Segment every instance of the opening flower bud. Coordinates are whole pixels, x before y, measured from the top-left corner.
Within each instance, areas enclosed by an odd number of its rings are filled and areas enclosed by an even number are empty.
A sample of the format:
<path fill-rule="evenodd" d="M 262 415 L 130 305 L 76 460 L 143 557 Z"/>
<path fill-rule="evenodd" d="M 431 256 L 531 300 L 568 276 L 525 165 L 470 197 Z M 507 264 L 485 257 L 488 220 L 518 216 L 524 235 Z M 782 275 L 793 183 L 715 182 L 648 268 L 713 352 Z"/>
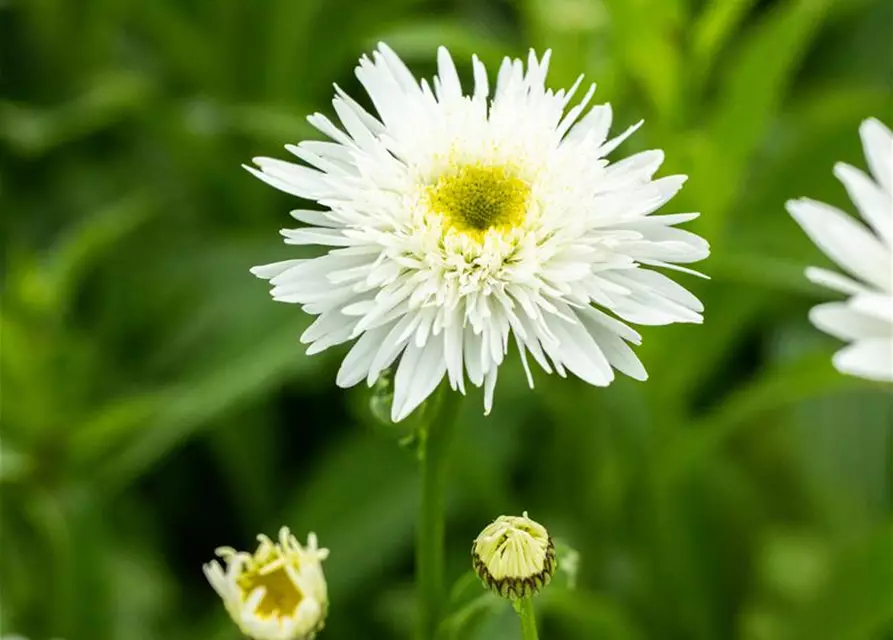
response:
<path fill-rule="evenodd" d="M 225 569 L 215 560 L 203 566 L 206 577 L 221 597 L 229 614 L 243 633 L 254 640 L 310 640 L 323 628 L 328 608 L 327 587 L 321 563 L 328 555 L 328 549 L 318 549 L 316 536 L 311 533 L 306 546 L 302 546 L 286 527 L 282 527 L 276 544 L 264 535 L 258 536 L 259 546 L 253 554 L 226 547 L 218 549 L 215 553 L 224 561 Z"/>

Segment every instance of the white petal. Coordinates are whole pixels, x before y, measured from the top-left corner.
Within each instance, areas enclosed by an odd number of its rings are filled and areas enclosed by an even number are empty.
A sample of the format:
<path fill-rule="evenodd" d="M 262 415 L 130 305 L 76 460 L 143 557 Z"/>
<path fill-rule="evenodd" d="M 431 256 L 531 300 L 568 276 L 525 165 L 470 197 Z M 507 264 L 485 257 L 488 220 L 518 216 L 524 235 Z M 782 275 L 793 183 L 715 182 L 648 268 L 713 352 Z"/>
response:
<path fill-rule="evenodd" d="M 833 356 L 833 364 L 840 372 L 867 379 L 886 382 L 893 381 L 893 339 L 874 338 L 858 341 L 839 351 Z"/>
<path fill-rule="evenodd" d="M 364 58 L 354 73 L 365 88 L 385 127 L 373 124 L 370 130 L 374 131 L 380 128 L 382 132 L 387 131 L 393 132 L 395 128 L 401 128 L 401 112 L 405 113 L 407 109 L 407 98 L 406 93 L 392 73 L 387 63 L 377 52 L 375 64 Z M 360 112 L 360 108 L 356 106 L 355 111 Z"/>
<path fill-rule="evenodd" d="M 893 194 L 893 134 L 885 125 L 875 118 L 870 118 L 863 122 L 859 129 L 865 153 L 865 157 L 873 176 L 888 194 Z"/>
<path fill-rule="evenodd" d="M 621 134 L 603 144 L 598 152 L 599 156 L 605 156 L 609 154 L 640 128 L 644 122 L 644 120 L 640 120 L 639 122 L 631 126 Z"/>
<path fill-rule="evenodd" d="M 498 369 L 494 366 L 488 372 L 485 377 L 484 394 L 484 411 L 485 415 L 489 415 L 492 409 L 495 389 L 497 379 Z"/>
<path fill-rule="evenodd" d="M 369 256 L 348 254 L 345 249 L 339 249 L 330 252 L 326 255 L 317 258 L 297 260 L 288 268 L 270 279 L 271 283 L 275 285 L 283 284 L 293 281 L 305 281 L 323 278 L 329 274 L 367 264 L 370 260 Z"/>
<path fill-rule="evenodd" d="M 336 227 L 340 225 L 330 217 L 330 212 L 324 211 L 297 209 L 289 212 L 292 217 L 301 222 L 311 225 L 325 227 Z"/>
<path fill-rule="evenodd" d="M 681 174 L 674 176 L 667 176 L 641 186 L 631 191 L 627 189 L 614 192 L 610 191 L 602 195 L 597 196 L 592 204 L 592 210 L 597 212 L 606 222 L 601 227 L 623 227 L 624 223 L 633 222 L 638 222 L 661 207 L 675 195 L 681 189 L 687 178 Z"/>
<path fill-rule="evenodd" d="M 484 374 L 482 366 L 483 357 L 483 340 L 481 335 L 476 333 L 470 328 L 466 328 L 464 332 L 464 337 L 463 356 L 465 365 L 469 380 L 473 385 L 480 387 L 483 382 Z"/>
<path fill-rule="evenodd" d="M 664 160 L 664 153 L 660 150 L 648 150 L 633 155 L 608 166 L 605 172 L 605 176 L 612 181 L 612 189 L 644 183 L 651 179 Z"/>
<path fill-rule="evenodd" d="M 327 117 L 320 113 L 316 113 L 307 117 L 308 122 L 317 129 L 329 137 L 349 150 L 356 148 L 353 140 L 345 132 L 340 129 Z"/>
<path fill-rule="evenodd" d="M 890 337 L 891 329 L 891 324 L 862 313 L 843 302 L 833 302 L 816 306 L 811 309 L 809 315 L 810 321 L 820 330 L 839 339 L 850 341 L 876 337 Z"/>
<path fill-rule="evenodd" d="M 561 318 L 555 317 L 549 324 L 552 331 L 558 339 L 558 343 L 547 347 L 547 352 L 557 366 L 560 363 L 584 381 L 597 386 L 607 386 L 613 380 L 614 374 L 607 359 L 597 343 L 579 322 L 569 322 Z"/>
<path fill-rule="evenodd" d="M 612 367 L 637 380 L 643 381 L 647 379 L 648 375 L 643 365 L 637 356 L 629 346 L 619 335 L 602 324 L 593 320 L 593 315 L 586 314 L 579 317 L 581 321 L 604 353 Z"/>
<path fill-rule="evenodd" d="M 344 235 L 340 229 L 332 229 L 312 227 L 299 229 L 282 229 L 280 232 L 285 239 L 285 243 L 291 245 L 315 245 L 338 246 L 349 246 L 356 243 Z"/>
<path fill-rule="evenodd" d="M 475 54 L 472 60 L 474 79 L 474 90 L 473 99 L 477 101 L 485 101 L 489 94 L 489 88 L 487 72 L 485 67 Z"/>
<path fill-rule="evenodd" d="M 869 289 L 862 284 L 844 275 L 824 269 L 816 267 L 810 267 L 805 270 L 806 278 L 814 283 L 842 293 L 851 294 L 855 294 L 869 291 Z"/>
<path fill-rule="evenodd" d="M 345 163 L 341 161 L 334 161 L 327 157 L 318 154 L 311 150 L 307 142 L 303 142 L 298 145 L 285 145 L 285 148 L 294 155 L 316 169 L 323 171 L 330 175 L 354 175 L 355 169 L 352 162 Z M 322 142 L 321 144 L 331 144 Z"/>
<path fill-rule="evenodd" d="M 382 341 L 387 335 L 392 326 L 386 326 L 367 331 L 359 338 L 342 362 L 336 378 L 336 383 L 339 387 L 346 388 L 354 386 L 367 377 L 372 362 L 380 347 Z"/>
<path fill-rule="evenodd" d="M 849 305 L 855 310 L 888 323 L 888 332 L 893 330 L 893 295 L 889 294 L 862 293 L 855 296 L 850 300 Z"/>
<path fill-rule="evenodd" d="M 283 273 L 292 267 L 304 261 L 293 259 L 252 267 L 249 271 L 254 275 L 263 279 L 269 280 Z"/>
<path fill-rule="evenodd" d="M 685 288 L 663 274 L 647 269 L 636 269 L 624 273 L 625 278 L 637 282 L 646 287 L 650 287 L 653 292 L 681 305 L 686 308 L 700 313 L 704 311 L 704 307 L 700 300 Z"/>
<path fill-rule="evenodd" d="M 677 214 L 650 215 L 637 222 L 638 225 L 643 227 L 649 224 L 656 224 L 667 227 L 672 226 L 693 220 L 699 217 L 701 213 L 681 213 Z"/>
<path fill-rule="evenodd" d="M 367 378 L 367 384 L 371 386 L 378 378 L 381 372 L 393 363 L 409 340 L 406 329 L 411 326 L 415 320 L 414 314 L 403 316 L 390 330 L 386 336 L 381 342 L 380 347 L 371 364 Z"/>
<path fill-rule="evenodd" d="M 321 604 L 315 598 L 309 597 L 303 597 L 297 608 L 292 615 L 297 629 L 299 622 L 306 621 L 311 621 L 312 626 L 315 627 L 317 623 L 321 618 L 323 614 Z M 295 631 L 287 637 L 295 637 Z"/>
<path fill-rule="evenodd" d="M 259 179 L 279 190 L 298 197 L 310 199 L 314 198 L 318 192 L 318 184 L 314 183 L 310 184 L 301 183 L 297 184 L 269 174 L 248 165 L 243 165 L 243 168 Z"/>
<path fill-rule="evenodd" d="M 465 393 L 463 359 L 463 340 L 461 320 L 455 317 L 445 328 L 443 332 L 444 350 L 445 362 L 451 386 L 455 390 Z"/>
<path fill-rule="evenodd" d="M 267 179 L 272 178 L 291 186 L 294 191 L 308 194 L 304 197 L 314 198 L 321 194 L 326 194 L 331 190 L 328 183 L 326 174 L 315 169 L 298 164 L 265 157 L 257 157 L 252 160 L 263 172 Z"/>
<path fill-rule="evenodd" d="M 613 311 L 622 318 L 631 322 L 647 325 L 662 325 L 677 322 L 700 323 L 704 320 L 701 315 L 702 306 L 699 300 L 683 288 L 662 275 L 648 270 L 641 269 L 626 273 L 609 273 L 602 276 L 630 289 L 631 294 L 619 299 Z"/>
<path fill-rule="evenodd" d="M 607 138 L 612 121 L 612 109 L 609 103 L 601 105 L 596 105 L 574 125 L 565 137 L 565 141 L 569 143 L 576 143 L 588 138 L 587 142 L 595 147 L 600 147 Z"/>
<path fill-rule="evenodd" d="M 436 79 L 440 81 L 435 85 L 438 98 L 442 101 L 447 100 L 456 100 L 461 99 L 462 95 L 461 86 L 456 68 L 451 56 L 446 48 L 442 46 L 438 48 L 437 55 L 438 75 Z"/>
<path fill-rule="evenodd" d="M 319 337 L 314 337 L 306 352 L 310 356 L 334 346 L 350 340 L 355 319 L 347 318 L 336 312 L 327 312 L 320 315 L 314 323 L 300 336 L 303 343 L 311 342 L 311 330 Z"/>
<path fill-rule="evenodd" d="M 596 89 L 596 85 L 592 84 L 582 100 L 569 111 L 564 117 L 557 128 L 556 133 L 559 137 L 563 137 L 566 133 L 574 124 L 577 120 L 579 116 L 589 103 Z M 576 84 L 567 97 L 569 99 L 571 94 L 575 90 L 577 85 Z M 578 83 L 583 79 L 581 75 L 577 82 Z"/>
<path fill-rule="evenodd" d="M 587 306 L 578 311 L 588 322 L 600 325 L 628 342 L 635 344 L 641 344 L 641 335 L 626 324 L 592 307 Z"/>
<path fill-rule="evenodd" d="M 337 96 L 346 106 L 350 108 L 366 129 L 374 136 L 378 136 L 385 132 L 386 128 L 380 120 L 369 113 L 355 100 L 336 84 L 335 88 Z"/>
<path fill-rule="evenodd" d="M 375 128 L 362 114 L 366 113 L 356 103 L 350 102 L 339 96 L 332 101 L 333 106 L 345 130 L 356 145 L 370 157 L 382 160 L 386 158 L 386 152 L 376 136 L 373 132 Z"/>
<path fill-rule="evenodd" d="M 385 43 L 379 42 L 378 49 L 393 75 L 405 92 L 418 92 L 419 88 L 419 84 L 411 72 L 399 56 L 389 47 Z"/>
<path fill-rule="evenodd" d="M 837 209 L 821 202 L 807 199 L 788 201 L 787 207 L 790 213 L 814 242 L 826 255 L 852 274 L 882 289 L 887 289 L 891 286 L 890 255 L 881 242 L 864 227 L 849 216 Z"/>
<path fill-rule="evenodd" d="M 893 194 L 886 192 L 879 186 L 873 182 L 862 172 L 849 165 L 838 163 L 834 169 L 834 173 L 845 186 L 850 197 L 858 209 L 863 218 L 886 242 L 888 246 L 893 245 Z"/>
<path fill-rule="evenodd" d="M 421 404 L 435 389 L 444 376 L 446 369 L 441 340 L 431 340 L 421 348 L 411 342 L 405 350 L 398 366 L 394 384 L 394 397 L 391 413 L 392 422 L 400 422 Z"/>

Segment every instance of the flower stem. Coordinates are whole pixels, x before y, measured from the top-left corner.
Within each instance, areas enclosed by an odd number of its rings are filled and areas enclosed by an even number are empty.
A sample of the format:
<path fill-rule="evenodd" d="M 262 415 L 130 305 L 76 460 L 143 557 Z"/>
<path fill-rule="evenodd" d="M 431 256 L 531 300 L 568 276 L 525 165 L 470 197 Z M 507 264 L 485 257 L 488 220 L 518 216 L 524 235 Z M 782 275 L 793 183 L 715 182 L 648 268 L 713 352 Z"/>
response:
<path fill-rule="evenodd" d="M 538 636 L 532 597 L 529 596 L 516 601 L 512 604 L 520 619 L 522 634 L 522 640 L 538 640 Z"/>
<path fill-rule="evenodd" d="M 421 501 L 416 546 L 416 568 L 419 611 L 419 621 L 418 640 L 434 640 L 441 617 L 442 608 L 445 602 L 444 552 L 445 540 L 445 500 L 450 448 L 459 399 L 452 396 L 449 384 L 443 383 L 435 395 L 428 409 L 429 414 L 423 417 L 425 423 L 421 430 L 420 462 L 421 480 Z"/>

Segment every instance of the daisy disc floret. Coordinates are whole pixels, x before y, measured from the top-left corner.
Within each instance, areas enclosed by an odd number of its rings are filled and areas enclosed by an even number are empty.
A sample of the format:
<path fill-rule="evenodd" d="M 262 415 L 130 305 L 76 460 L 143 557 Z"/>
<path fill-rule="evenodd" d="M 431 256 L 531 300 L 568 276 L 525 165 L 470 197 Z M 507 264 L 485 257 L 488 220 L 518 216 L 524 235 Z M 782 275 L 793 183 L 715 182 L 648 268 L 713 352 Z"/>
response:
<path fill-rule="evenodd" d="M 331 139 L 286 146 L 303 164 L 258 157 L 250 172 L 280 190 L 320 204 L 325 210 L 295 210 L 291 215 L 308 226 L 281 231 L 287 244 L 328 246 L 324 255 L 255 267 L 252 273 L 271 281 L 274 300 L 299 304 L 317 319 L 302 336 L 310 354 L 356 339 L 336 378 L 346 388 L 365 380 L 371 386 L 388 367 L 396 368 L 391 419 L 399 422 L 429 396 L 443 378 L 464 394 L 466 382 L 484 388 L 485 412 L 491 409 L 498 370 L 514 340 L 532 387 L 528 354 L 547 372 L 572 373 L 593 385 L 609 385 L 616 369 L 643 381 L 647 373 L 628 343 L 638 344 L 641 336 L 626 323 L 653 325 L 702 321 L 699 300 L 655 268 L 688 270 L 678 265 L 703 259 L 710 252 L 704 239 L 675 227 L 698 214 L 653 215 L 684 183 L 684 175 L 653 179 L 664 157 L 660 150 L 646 151 L 612 164 L 605 157 L 637 129 L 637 124 L 609 140 L 612 111 L 608 104 L 589 107 L 594 85 L 573 105 L 580 80 L 568 91 L 546 89 L 549 52 L 539 59 L 532 51 L 526 63 L 506 58 L 501 64 L 492 90 L 485 66 L 472 58 L 473 91 L 464 95 L 456 68 L 446 48 L 437 52 L 438 73 L 431 83 L 417 80 L 392 50 L 382 44 L 370 57 L 361 59 L 356 73 L 374 108 L 372 114 L 337 87 L 333 105 L 341 126 L 318 113 L 309 122 Z"/>
<path fill-rule="evenodd" d="M 807 268 L 806 275 L 812 281 L 849 296 L 846 301 L 820 304 L 810 311 L 810 320 L 819 329 L 850 344 L 833 355 L 833 365 L 843 373 L 877 381 L 893 381 L 893 133 L 877 119 L 868 119 L 861 124 L 860 133 L 871 177 L 850 165 L 839 163 L 834 167 L 834 174 L 843 184 L 866 224 L 827 204 L 805 198 L 787 202 L 788 211 L 818 247 L 849 275 L 814 267 Z"/>
<path fill-rule="evenodd" d="M 476 539 L 472 548 L 473 568 L 487 588 L 504 597 L 514 599 L 524 598 L 534 594 L 549 583 L 557 565 L 554 544 L 545 527 L 529 518 L 526 511 L 522 516 L 501 516 L 485 528 Z"/>
<path fill-rule="evenodd" d="M 224 566 L 215 560 L 203 566 L 203 570 L 210 583 L 221 597 L 228 612 L 243 633 L 254 640 L 310 640 L 323 628 L 328 608 L 327 587 L 321 564 L 328 555 L 328 550 L 318 548 L 316 536 L 311 533 L 306 546 L 302 546 L 286 527 L 282 527 L 277 543 L 262 535 L 258 536 L 259 545 L 254 553 L 241 552 L 228 547 L 218 548 L 215 553 L 223 560 Z"/>

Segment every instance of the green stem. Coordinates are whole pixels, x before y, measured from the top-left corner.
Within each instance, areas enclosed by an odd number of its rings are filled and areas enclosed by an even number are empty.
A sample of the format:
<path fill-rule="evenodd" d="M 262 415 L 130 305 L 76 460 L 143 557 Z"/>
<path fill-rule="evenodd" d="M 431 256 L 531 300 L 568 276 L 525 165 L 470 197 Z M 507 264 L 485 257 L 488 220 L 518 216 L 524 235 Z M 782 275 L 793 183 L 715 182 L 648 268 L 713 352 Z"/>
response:
<path fill-rule="evenodd" d="M 449 384 L 443 383 L 430 402 L 429 414 L 422 417 L 425 423 L 421 428 L 420 462 L 421 482 L 421 498 L 416 547 L 416 568 L 419 611 L 418 640 L 434 640 L 441 617 L 441 612 L 446 600 L 444 571 L 445 521 L 445 499 L 450 448 L 459 399 L 452 396 Z"/>
<path fill-rule="evenodd" d="M 513 603 L 514 608 L 520 619 L 523 640 L 538 640 L 538 636 L 532 597 L 528 596 Z"/>

